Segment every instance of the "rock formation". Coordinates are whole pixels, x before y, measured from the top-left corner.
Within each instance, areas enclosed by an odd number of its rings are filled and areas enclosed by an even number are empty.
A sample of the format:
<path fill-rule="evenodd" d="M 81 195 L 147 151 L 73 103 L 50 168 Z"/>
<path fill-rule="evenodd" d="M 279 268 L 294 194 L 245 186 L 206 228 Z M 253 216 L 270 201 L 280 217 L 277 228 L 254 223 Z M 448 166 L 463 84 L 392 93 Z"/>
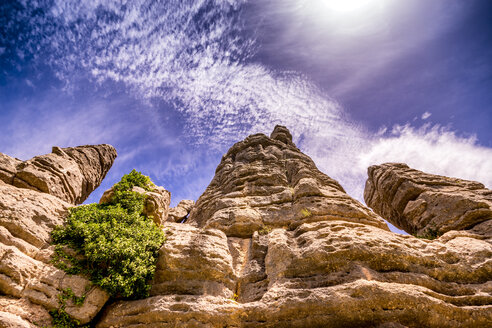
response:
<path fill-rule="evenodd" d="M 86 200 L 90 193 L 99 186 L 116 157 L 116 150 L 111 145 L 98 145 L 96 146 L 83 146 L 72 148 L 65 148 L 53 147 L 52 153 L 35 157 L 23 162 L 3 154 L 0 157 L 0 179 L 6 183 L 17 187 L 30 189 L 52 195 L 72 204 L 79 204 Z"/>
<path fill-rule="evenodd" d="M 431 236 L 435 237 L 451 230 L 465 230 L 482 236 L 490 241 L 492 237 L 492 190 L 486 189 L 482 183 L 429 174 L 409 168 L 406 164 L 392 163 L 375 166 L 371 166 L 368 170 L 368 176 L 364 196 L 365 201 L 376 212 L 393 224 L 409 233 L 419 236 Z"/>
<path fill-rule="evenodd" d="M 289 131 L 284 127 L 277 126 L 269 138 L 262 134 L 253 135 L 234 145 L 223 157 L 210 184 L 198 200 L 186 223 L 202 228 L 217 228 L 225 232 L 227 236 L 235 237 L 250 238 L 255 231 L 280 227 L 293 229 L 304 223 L 331 220 L 341 220 L 370 225 L 388 230 L 387 226 L 381 218 L 346 194 L 340 184 L 319 171 L 312 160 L 294 145 Z"/>
<path fill-rule="evenodd" d="M 270 138 L 260 134 L 251 136 L 233 146 L 223 158 L 212 181 L 191 212 L 185 224 L 166 222 L 167 240 L 161 249 L 150 297 L 142 300 L 117 302 L 106 307 L 98 327 L 202 327 L 348 327 L 352 326 L 409 327 L 473 327 L 484 326 L 492 322 L 492 246 L 478 236 L 462 231 L 451 231 L 434 241 L 391 233 L 379 216 L 348 196 L 337 182 L 320 172 L 310 158 L 296 148 L 288 131 L 283 127 L 276 127 Z"/>
<path fill-rule="evenodd" d="M 176 207 L 170 209 L 169 211 L 168 218 L 167 220 L 171 222 L 181 222 L 186 219 L 196 203 L 192 200 L 181 200 Z"/>
<path fill-rule="evenodd" d="M 113 327 L 437 327 L 487 327 L 492 323 L 492 247 L 486 210 L 490 211 L 490 193 L 481 184 L 427 175 L 400 164 L 389 164 L 370 168 L 366 191 L 366 200 L 376 213 L 347 195 L 338 183 L 318 170 L 312 160 L 295 146 L 290 133 L 285 127 L 277 126 L 270 137 L 260 134 L 253 135 L 234 145 L 223 157 L 210 184 L 194 205 L 182 202 L 161 219 L 167 240 L 160 250 L 150 296 L 144 299 L 111 301 L 101 310 L 106 299 L 94 297 L 84 323 L 98 314 L 93 324 L 100 328 Z M 38 191 L 22 189 L 0 182 L 0 188 L 9 188 L 0 194 L 0 226 L 1 231 L 0 293 L 0 326 L 31 327 L 35 320 L 40 323 L 48 322 L 46 309 L 54 308 L 50 298 L 68 285 L 75 290 L 86 283 L 78 276 L 68 276 L 49 265 L 49 230 L 62 221 L 69 203 Z M 411 232 L 420 233 L 431 227 L 443 235 L 433 240 L 390 232 L 383 219 L 377 213 Z M 0 156 L 0 174 L 2 181 L 15 179 L 20 160 Z M 70 315 L 81 317 L 73 310 Z"/>
<path fill-rule="evenodd" d="M 100 183 L 109 169 L 116 155 L 114 148 L 108 145 L 100 145 L 61 149 L 55 147 L 52 154 L 39 156 L 24 162 L 0 153 L 0 323 L 0 327 L 20 327 L 49 326 L 51 318 L 47 311 L 59 308 L 59 297 L 69 289 L 78 297 L 86 296 L 83 306 L 76 306 L 71 299 L 67 301 L 66 312 L 82 323 L 87 323 L 93 319 L 108 299 L 107 293 L 97 288 L 85 277 L 67 274 L 51 265 L 54 246 L 50 246 L 50 232 L 56 226 L 64 223 L 71 204 L 83 201 Z"/>

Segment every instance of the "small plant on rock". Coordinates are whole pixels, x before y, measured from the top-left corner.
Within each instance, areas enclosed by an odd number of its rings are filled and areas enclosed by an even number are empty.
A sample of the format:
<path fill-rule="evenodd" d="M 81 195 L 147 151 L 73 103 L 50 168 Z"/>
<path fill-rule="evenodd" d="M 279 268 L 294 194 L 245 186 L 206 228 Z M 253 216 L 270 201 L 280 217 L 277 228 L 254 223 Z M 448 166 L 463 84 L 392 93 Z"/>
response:
<path fill-rule="evenodd" d="M 263 227 L 259 230 L 258 231 L 259 235 L 266 235 L 268 234 L 272 231 L 272 227 L 266 226 L 261 226 Z"/>
<path fill-rule="evenodd" d="M 301 213 L 305 219 L 306 218 L 312 216 L 312 212 L 308 209 L 307 208 L 303 208 L 301 211 Z"/>

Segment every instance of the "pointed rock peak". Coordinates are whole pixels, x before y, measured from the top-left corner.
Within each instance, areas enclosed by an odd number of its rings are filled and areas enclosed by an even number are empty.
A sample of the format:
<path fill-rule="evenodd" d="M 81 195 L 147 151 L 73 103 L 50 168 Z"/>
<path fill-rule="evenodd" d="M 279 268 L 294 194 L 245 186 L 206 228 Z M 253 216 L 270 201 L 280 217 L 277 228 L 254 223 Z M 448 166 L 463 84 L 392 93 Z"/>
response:
<path fill-rule="evenodd" d="M 215 176 L 190 213 L 186 222 L 201 228 L 213 228 L 221 230 L 229 237 L 251 238 L 256 231 L 266 232 L 274 228 L 288 227 L 294 229 L 303 224 L 317 221 L 340 220 L 375 226 L 387 230 L 385 222 L 367 208 L 346 194 L 339 183 L 318 170 L 311 158 L 299 150 L 292 142 L 292 136 L 286 127 L 276 126 L 270 138 L 262 134 L 252 135 L 232 146 L 217 168 Z"/>
<path fill-rule="evenodd" d="M 16 165 L 15 172 L 11 172 L 13 176 L 10 181 L 15 187 L 31 189 L 53 195 L 70 203 L 75 204 L 80 204 L 89 196 L 92 191 L 98 187 L 111 167 L 117 155 L 116 151 L 113 146 L 105 144 L 99 145 L 90 145 L 66 148 L 52 147 L 52 153 L 44 155 L 37 156 L 27 161 L 21 162 L 22 161 L 15 162 Z"/>
<path fill-rule="evenodd" d="M 287 128 L 287 127 L 279 125 L 276 125 L 270 137 L 272 139 L 280 141 L 286 144 L 289 144 L 294 145 L 292 140 L 292 136 L 290 132 Z"/>

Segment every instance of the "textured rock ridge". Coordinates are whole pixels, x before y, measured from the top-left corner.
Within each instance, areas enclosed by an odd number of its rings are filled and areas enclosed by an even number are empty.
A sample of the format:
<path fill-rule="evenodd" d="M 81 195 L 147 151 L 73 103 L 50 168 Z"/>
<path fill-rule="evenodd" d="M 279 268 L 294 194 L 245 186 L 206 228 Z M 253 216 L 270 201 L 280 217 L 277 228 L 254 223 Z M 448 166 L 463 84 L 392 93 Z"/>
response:
<path fill-rule="evenodd" d="M 391 233 L 380 216 L 347 195 L 338 183 L 318 170 L 312 160 L 294 145 L 290 131 L 277 125 L 270 137 L 260 134 L 253 135 L 234 145 L 224 156 L 211 183 L 196 203 L 182 202 L 169 211 L 170 193 L 160 188 L 154 205 L 145 206 L 148 213 L 158 213 L 167 240 L 160 249 L 149 297 L 141 300 L 122 300 L 105 305 L 109 296 L 81 276 L 66 274 L 49 264 L 53 249 L 49 244 L 50 230 L 64 220 L 71 203 L 46 192 L 16 187 L 15 180 L 19 171 L 26 163 L 7 156 L 0 157 L 0 327 L 21 327 L 50 326 L 49 311 L 58 307 L 58 297 L 69 286 L 77 296 L 87 295 L 83 305 L 79 307 L 68 301 L 66 311 L 84 324 L 90 321 L 98 327 L 415 327 L 488 327 L 492 322 L 492 247 L 488 214 L 491 193 L 479 183 L 430 175 L 409 168 L 403 164 L 387 164 L 370 168 L 365 199 L 376 211 L 401 226 L 406 225 L 418 233 L 434 229 L 442 236 L 432 240 Z M 97 169 L 88 169 L 82 180 L 67 179 L 76 194 L 91 190 L 81 182 L 94 176 L 105 165 L 95 164 Z M 48 162 L 62 156 L 69 168 L 57 167 L 69 177 L 75 161 L 69 151 L 55 149 Z M 103 195 L 101 202 L 107 201 L 112 196 L 110 190 Z M 44 172 L 36 174 L 45 178 L 51 174 Z"/>
<path fill-rule="evenodd" d="M 227 236 L 244 237 L 251 237 L 253 232 L 265 227 L 269 229 L 276 227 L 289 227 L 293 229 L 303 223 L 328 220 L 343 220 L 368 224 L 384 229 L 388 229 L 383 220 L 358 202 L 347 195 L 339 183 L 318 170 L 312 160 L 295 146 L 290 133 L 285 127 L 276 126 L 270 139 L 261 133 L 247 137 L 244 141 L 236 143 L 223 157 L 210 184 L 198 200 L 190 214 L 187 222 L 200 228 L 217 228 L 225 232 Z"/>
<path fill-rule="evenodd" d="M 430 174 L 409 168 L 406 164 L 396 163 L 382 164 L 368 168 L 368 177 L 364 194 L 365 201 L 377 213 L 381 215 L 393 224 L 409 233 L 424 236 L 437 236 L 451 230 L 463 230 L 480 235 L 489 240 L 492 238 L 492 190 L 486 189 L 482 183 Z"/>
<path fill-rule="evenodd" d="M 287 128 L 278 126 L 269 138 L 261 134 L 253 135 L 234 145 L 221 160 L 214 178 L 191 212 L 185 224 L 166 222 L 164 228 L 168 237 L 160 252 L 150 297 L 144 300 L 116 302 L 106 308 L 98 327 L 268 327 L 484 327 L 492 322 L 492 246 L 480 236 L 463 231 L 450 231 L 434 241 L 391 233 L 379 216 L 348 196 L 337 182 L 320 172 L 309 157 L 298 151 Z"/>
<path fill-rule="evenodd" d="M 82 306 L 75 305 L 72 300 L 67 300 L 65 309 L 68 314 L 82 323 L 87 323 L 95 317 L 109 298 L 108 294 L 95 286 L 86 278 L 78 275 L 69 275 L 50 264 L 54 250 L 50 243 L 50 232 L 57 225 L 62 225 L 72 204 L 82 202 L 101 182 L 116 157 L 116 152 L 112 146 L 105 145 L 59 149 L 55 147 L 52 154 L 38 156 L 24 162 L 0 153 L 0 327 L 31 327 L 51 325 L 51 318 L 47 311 L 58 309 L 60 305 L 60 297 L 68 288 L 78 297 L 86 296 Z"/>
<path fill-rule="evenodd" d="M 0 153 L 0 179 L 6 183 L 17 187 L 30 189 L 52 195 L 72 204 L 79 204 L 86 200 L 90 193 L 99 186 L 117 156 L 116 151 L 111 145 L 98 145 L 82 146 L 71 148 L 65 148 L 53 147 L 52 153 L 38 156 L 23 162 Z"/>

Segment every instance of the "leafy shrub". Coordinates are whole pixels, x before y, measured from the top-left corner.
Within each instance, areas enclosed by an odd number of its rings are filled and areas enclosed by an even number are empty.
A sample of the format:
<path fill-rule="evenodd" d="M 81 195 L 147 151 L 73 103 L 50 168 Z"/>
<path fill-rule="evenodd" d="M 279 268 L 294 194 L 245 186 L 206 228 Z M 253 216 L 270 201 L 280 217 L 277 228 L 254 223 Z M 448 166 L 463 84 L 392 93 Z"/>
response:
<path fill-rule="evenodd" d="M 164 232 L 154 224 L 152 220 L 142 214 L 145 199 L 145 195 L 130 191 L 135 185 L 150 191 L 154 185 L 149 178 L 134 170 L 121 178 L 120 182 L 113 186 L 114 194 L 110 203 L 84 205 L 71 208 L 65 226 L 57 226 L 52 233 L 52 239 L 56 245 L 54 261 L 55 265 L 69 273 L 84 273 L 88 275 L 93 283 L 108 291 L 114 298 L 142 298 L 147 296 L 150 288 L 149 282 L 154 274 L 158 251 L 165 239 Z M 82 259 L 69 255 L 63 251 L 62 245 L 68 246 L 77 253 L 83 255 Z"/>

